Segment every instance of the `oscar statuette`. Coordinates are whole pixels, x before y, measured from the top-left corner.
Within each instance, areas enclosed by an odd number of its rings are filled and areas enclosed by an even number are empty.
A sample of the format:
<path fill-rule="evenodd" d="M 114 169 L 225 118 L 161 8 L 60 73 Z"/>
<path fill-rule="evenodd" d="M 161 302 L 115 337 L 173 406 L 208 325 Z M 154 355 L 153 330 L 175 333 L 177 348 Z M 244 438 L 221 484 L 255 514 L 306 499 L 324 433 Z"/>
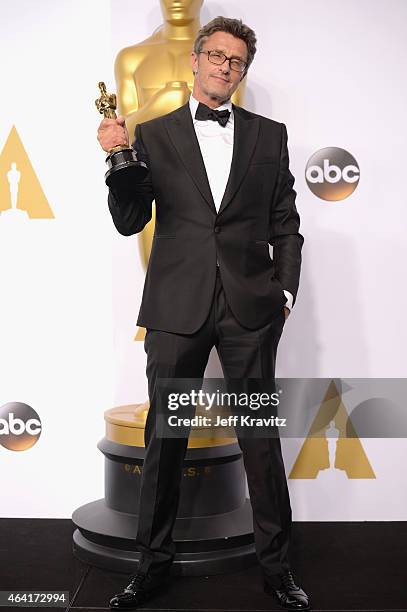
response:
<path fill-rule="evenodd" d="M 108 169 L 105 175 L 105 181 L 108 187 L 119 185 L 123 186 L 130 185 L 135 182 L 141 182 L 148 172 L 147 166 L 144 162 L 137 159 L 137 155 L 133 148 L 125 145 L 118 145 L 110 150 L 107 156 L 106 161 Z M 116 111 L 117 105 L 116 94 L 107 94 L 105 83 L 100 81 L 98 86 L 102 95 L 94 102 L 100 114 L 103 114 L 105 118 L 113 119 L 117 118 Z"/>

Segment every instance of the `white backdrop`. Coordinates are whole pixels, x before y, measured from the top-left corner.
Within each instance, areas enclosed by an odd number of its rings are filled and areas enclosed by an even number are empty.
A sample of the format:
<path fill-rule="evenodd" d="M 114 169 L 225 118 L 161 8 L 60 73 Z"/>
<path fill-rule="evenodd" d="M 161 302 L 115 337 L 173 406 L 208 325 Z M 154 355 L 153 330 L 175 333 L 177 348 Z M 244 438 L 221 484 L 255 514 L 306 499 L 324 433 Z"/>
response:
<path fill-rule="evenodd" d="M 4 492 L 1 516 L 69 516 L 76 506 L 103 496 L 103 459 L 95 445 L 104 433 L 103 411 L 116 404 L 143 402 L 147 397 L 143 343 L 133 341 L 144 276 L 138 253 L 137 237 L 120 237 L 111 222 L 103 180 L 104 156 L 95 138 L 99 118 L 94 107 L 99 79 L 114 91 L 113 62 L 118 50 L 147 38 L 162 22 L 159 0 L 60 0 L 18 0 L 4 3 L 0 42 L 2 62 L 0 109 L 0 151 L 15 124 L 56 218 L 13 223 L 0 214 L 1 284 L 1 369 L 0 406 L 11 401 L 25 402 L 37 410 L 43 425 L 42 437 L 32 449 L 19 453 L 0 448 L 0 484 Z M 407 8 L 405 1 L 295 0 L 289 3 L 278 0 L 206 0 L 200 17 L 203 24 L 219 14 L 242 18 L 258 35 L 258 52 L 250 70 L 244 107 L 287 124 L 292 172 L 296 179 L 297 203 L 305 239 L 300 291 L 279 346 L 277 375 L 291 377 L 405 377 L 407 332 L 404 317 L 407 295 L 402 281 L 407 254 L 405 197 L 402 182 L 407 131 L 404 112 L 407 104 L 405 23 Z M 405 440 L 364 440 L 363 445 L 377 478 L 289 480 L 294 520 L 406 520 L 406 477 L 403 469 L 407 456 Z M 326 202 L 311 194 L 304 177 L 306 163 L 314 152 L 330 145 L 348 150 L 359 163 L 361 178 L 355 193 L 341 202 Z M 282 441 L 288 474 L 301 448 L 302 440 Z M 221 375 L 216 354 L 212 354 L 207 375 Z"/>

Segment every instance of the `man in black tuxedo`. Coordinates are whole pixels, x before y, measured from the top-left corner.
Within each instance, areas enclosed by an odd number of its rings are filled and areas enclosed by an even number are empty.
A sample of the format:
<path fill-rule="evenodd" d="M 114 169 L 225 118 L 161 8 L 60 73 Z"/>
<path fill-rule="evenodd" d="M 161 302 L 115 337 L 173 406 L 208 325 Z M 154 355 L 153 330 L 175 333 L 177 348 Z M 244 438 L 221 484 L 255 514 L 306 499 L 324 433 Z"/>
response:
<path fill-rule="evenodd" d="M 190 59 L 195 78 L 190 101 L 175 111 L 137 126 L 133 146 L 150 171 L 142 183 L 109 189 L 108 204 L 116 229 L 126 237 L 141 231 L 150 220 L 152 201 L 156 202 L 155 231 L 137 324 L 146 328 L 145 344 L 150 405 L 145 432 L 146 451 L 142 475 L 137 543 L 141 555 L 138 570 L 126 589 L 110 600 L 111 609 L 133 609 L 145 602 L 166 579 L 176 551 L 171 533 L 176 519 L 182 470 L 188 439 L 156 437 L 157 378 L 202 378 L 212 346 L 217 348 L 225 379 L 274 379 L 276 351 L 286 318 L 295 302 L 299 282 L 303 237 L 299 232 L 299 217 L 295 204 L 294 177 L 290 174 L 286 126 L 233 105 L 229 99 L 246 73 L 256 51 L 256 34 L 239 20 L 218 17 L 200 30 Z M 291 525 L 291 508 L 279 437 L 253 438 L 238 435 L 252 503 L 256 551 L 263 574 L 265 591 L 275 596 L 285 609 L 309 610 L 308 596 L 294 581 L 287 555 Z M 102 120 L 97 137 L 104 150 L 129 142 L 123 118 Z M 273 244 L 273 260 L 269 254 L 269 244 Z"/>

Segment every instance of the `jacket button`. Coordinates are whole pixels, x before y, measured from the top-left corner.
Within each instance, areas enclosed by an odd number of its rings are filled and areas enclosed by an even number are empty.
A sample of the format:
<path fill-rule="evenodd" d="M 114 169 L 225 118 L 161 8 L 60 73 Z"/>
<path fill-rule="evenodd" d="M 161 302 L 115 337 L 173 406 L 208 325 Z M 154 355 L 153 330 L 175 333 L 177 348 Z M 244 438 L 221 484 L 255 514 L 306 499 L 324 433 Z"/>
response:
<path fill-rule="evenodd" d="M 222 229 L 218 226 L 215 226 L 214 231 L 215 233 L 219 233 L 221 230 Z"/>

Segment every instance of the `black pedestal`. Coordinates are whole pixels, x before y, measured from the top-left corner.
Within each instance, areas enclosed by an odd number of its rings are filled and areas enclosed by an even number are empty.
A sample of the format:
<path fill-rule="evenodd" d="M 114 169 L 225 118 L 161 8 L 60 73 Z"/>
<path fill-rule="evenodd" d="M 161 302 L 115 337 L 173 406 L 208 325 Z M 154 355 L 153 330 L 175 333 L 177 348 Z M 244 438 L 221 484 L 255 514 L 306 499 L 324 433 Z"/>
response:
<path fill-rule="evenodd" d="M 252 512 L 250 503 L 245 494 L 245 475 L 240 448 L 237 443 L 188 449 L 184 461 L 183 476 L 178 513 L 173 533 L 177 551 L 171 573 L 181 575 L 205 575 L 231 572 L 253 565 L 256 561 L 253 538 Z M 145 451 L 144 447 L 121 444 L 104 438 L 97 446 L 105 454 L 105 498 L 82 506 L 73 513 L 72 519 L 77 528 L 73 537 L 75 555 L 83 561 L 102 568 L 133 574 L 137 568 L 139 555 L 134 545 L 138 523 L 138 505 L 142 466 Z"/>

